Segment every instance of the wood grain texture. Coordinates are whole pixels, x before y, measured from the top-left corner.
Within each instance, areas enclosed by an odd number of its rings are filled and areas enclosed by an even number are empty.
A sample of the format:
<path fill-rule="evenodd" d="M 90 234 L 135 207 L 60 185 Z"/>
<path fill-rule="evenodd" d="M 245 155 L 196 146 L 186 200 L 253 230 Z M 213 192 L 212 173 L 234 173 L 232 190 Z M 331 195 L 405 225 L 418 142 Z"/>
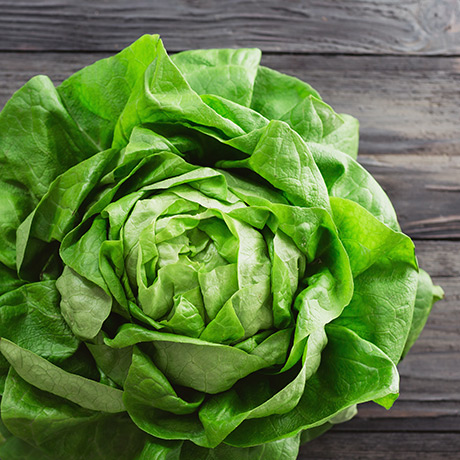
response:
<path fill-rule="evenodd" d="M 437 278 L 460 278 L 460 243 L 453 241 L 429 241 L 417 240 L 415 243 L 417 256 L 418 256 L 420 265 L 433 276 Z M 460 296 L 460 281 L 457 290 Z"/>
<path fill-rule="evenodd" d="M 360 405 L 358 414 L 355 418 L 348 422 L 337 426 L 337 430 L 350 432 L 363 431 L 398 432 L 418 432 L 425 433 L 434 432 L 459 431 L 460 409 L 460 405 L 458 401 L 408 401 L 400 398 L 392 408 L 388 411 L 375 403 L 368 403 Z M 404 388 L 400 390 L 404 393 Z"/>
<path fill-rule="evenodd" d="M 451 55 L 460 53 L 460 7 L 457 0 L 342 0 L 291 0 L 282 2 L 275 0 L 228 0 L 222 3 L 211 0 L 170 0 L 166 1 L 136 0 L 128 2 L 121 0 L 104 1 L 42 0 L 1 0 L 0 5 L 0 50 L 82 50 L 87 51 L 108 50 L 113 51 L 121 49 L 144 33 L 160 33 L 171 51 L 193 48 L 256 46 L 271 52 L 378 54 L 436 54 Z"/>
<path fill-rule="evenodd" d="M 352 433 L 342 432 L 337 428 L 302 447 L 298 460 L 400 460 L 458 460 L 460 449 L 460 437 L 458 433 L 413 433 L 403 432 L 387 433 L 363 431 Z"/>
<path fill-rule="evenodd" d="M 389 196 L 395 208 L 403 231 L 413 238 L 424 239 L 460 239 L 460 191 L 456 188 L 460 183 L 460 155 L 453 156 L 404 154 L 400 155 L 383 154 L 379 155 L 365 155 L 358 157 L 360 162 L 378 181 Z"/>

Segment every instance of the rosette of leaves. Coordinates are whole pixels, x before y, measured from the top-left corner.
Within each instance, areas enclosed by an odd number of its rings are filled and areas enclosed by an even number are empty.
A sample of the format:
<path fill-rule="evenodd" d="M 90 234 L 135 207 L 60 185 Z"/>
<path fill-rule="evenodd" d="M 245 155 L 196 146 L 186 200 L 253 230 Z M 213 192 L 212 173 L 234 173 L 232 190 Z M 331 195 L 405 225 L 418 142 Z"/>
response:
<path fill-rule="evenodd" d="M 308 84 L 259 65 L 260 51 L 255 49 L 187 51 L 168 57 L 158 36 L 144 36 L 124 51 L 81 70 L 55 88 L 47 77 L 35 76 L 11 98 L 0 115 L 0 371 L 2 460 L 110 459 L 137 460 L 261 459 L 296 459 L 300 444 L 354 415 L 358 403 L 373 400 L 389 409 L 398 394 L 397 363 L 418 337 L 433 303 L 443 293 L 417 265 L 412 241 L 401 232 L 391 202 L 374 179 L 356 161 L 359 123 L 352 117 L 335 113 Z"/>

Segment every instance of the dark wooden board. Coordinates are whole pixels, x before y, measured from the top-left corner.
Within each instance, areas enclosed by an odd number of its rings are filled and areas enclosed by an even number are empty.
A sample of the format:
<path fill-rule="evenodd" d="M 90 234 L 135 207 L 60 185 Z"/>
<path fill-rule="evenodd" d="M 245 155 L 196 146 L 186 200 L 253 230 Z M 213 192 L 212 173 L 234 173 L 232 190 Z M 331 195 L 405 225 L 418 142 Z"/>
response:
<path fill-rule="evenodd" d="M 368 403 L 359 405 L 357 416 L 350 421 L 337 426 L 337 430 L 350 432 L 363 431 L 398 432 L 421 432 L 425 433 L 434 432 L 458 432 L 460 429 L 460 401 L 444 401 L 440 400 L 430 401 L 406 401 L 401 397 L 389 411 L 374 403 Z M 401 387 L 402 396 L 404 394 L 404 387 Z"/>
<path fill-rule="evenodd" d="M 417 433 L 403 432 L 387 433 L 363 431 L 353 433 L 343 432 L 334 428 L 332 431 L 302 447 L 298 460 L 407 460 L 458 460 L 460 449 L 460 435 L 456 433 Z"/>
<path fill-rule="evenodd" d="M 422 241 L 415 241 L 416 251 L 420 265 L 433 276 L 437 278 L 460 278 L 460 243 L 453 241 Z M 460 282 L 456 287 L 457 293 L 460 296 Z"/>
<path fill-rule="evenodd" d="M 365 155 L 358 157 L 361 163 L 376 179 L 382 186 L 389 196 L 396 210 L 403 231 L 413 238 L 426 239 L 460 239 L 460 155 L 440 155 L 436 156 L 428 155 L 404 154 L 398 155 L 383 154 L 379 155 Z"/>
<path fill-rule="evenodd" d="M 222 3 L 211 0 L 170 0 L 166 1 L 136 0 L 131 1 L 119 0 L 99 2 L 64 0 L 49 1 L 1 0 L 0 5 L 0 50 L 82 50 L 86 51 L 119 50 L 144 33 L 160 33 L 170 50 L 198 48 L 256 46 L 271 52 L 375 54 L 436 54 L 451 55 L 460 53 L 460 8 L 457 0 L 410 0 L 406 1 L 386 0 L 294 0 L 286 1 L 228 0 Z"/>

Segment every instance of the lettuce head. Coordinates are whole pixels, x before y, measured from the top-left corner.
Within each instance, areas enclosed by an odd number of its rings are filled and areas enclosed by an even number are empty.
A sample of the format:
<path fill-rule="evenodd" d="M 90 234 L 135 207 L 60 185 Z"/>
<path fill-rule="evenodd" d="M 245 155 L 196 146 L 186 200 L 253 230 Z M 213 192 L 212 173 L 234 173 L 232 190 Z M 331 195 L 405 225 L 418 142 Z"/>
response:
<path fill-rule="evenodd" d="M 388 409 L 398 396 L 398 363 L 416 339 L 435 300 L 443 293 L 417 265 L 412 240 L 401 232 L 390 200 L 375 180 L 356 160 L 359 124 L 353 117 L 335 113 L 308 84 L 260 65 L 259 49 L 224 49 L 188 51 L 168 56 L 159 37 L 148 35 L 116 55 L 78 71 L 56 88 L 46 76 L 34 77 L 13 95 L 0 114 L 0 456 L 2 460 L 195 460 L 295 460 L 300 445 L 355 414 L 357 404 L 372 400 Z"/>

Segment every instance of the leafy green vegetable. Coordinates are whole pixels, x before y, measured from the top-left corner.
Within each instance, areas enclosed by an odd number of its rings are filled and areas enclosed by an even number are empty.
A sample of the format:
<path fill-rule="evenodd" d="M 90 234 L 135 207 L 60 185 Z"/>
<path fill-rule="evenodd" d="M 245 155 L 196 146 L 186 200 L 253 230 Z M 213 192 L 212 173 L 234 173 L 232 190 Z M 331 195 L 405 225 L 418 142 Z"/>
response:
<path fill-rule="evenodd" d="M 398 395 L 398 363 L 419 336 L 434 303 L 443 293 L 417 265 L 412 241 L 400 231 L 394 209 L 378 183 L 356 162 L 359 123 L 352 116 L 336 114 L 308 84 L 259 65 L 259 49 L 186 51 L 169 58 L 158 36 L 144 36 L 119 54 L 82 69 L 56 88 L 45 76 L 34 77 L 10 99 L 0 115 L 0 267 L 0 455 L 1 459 L 76 460 L 82 459 L 171 460 L 295 460 L 300 445 L 356 415 L 356 404 L 372 400 L 389 409 Z"/>

